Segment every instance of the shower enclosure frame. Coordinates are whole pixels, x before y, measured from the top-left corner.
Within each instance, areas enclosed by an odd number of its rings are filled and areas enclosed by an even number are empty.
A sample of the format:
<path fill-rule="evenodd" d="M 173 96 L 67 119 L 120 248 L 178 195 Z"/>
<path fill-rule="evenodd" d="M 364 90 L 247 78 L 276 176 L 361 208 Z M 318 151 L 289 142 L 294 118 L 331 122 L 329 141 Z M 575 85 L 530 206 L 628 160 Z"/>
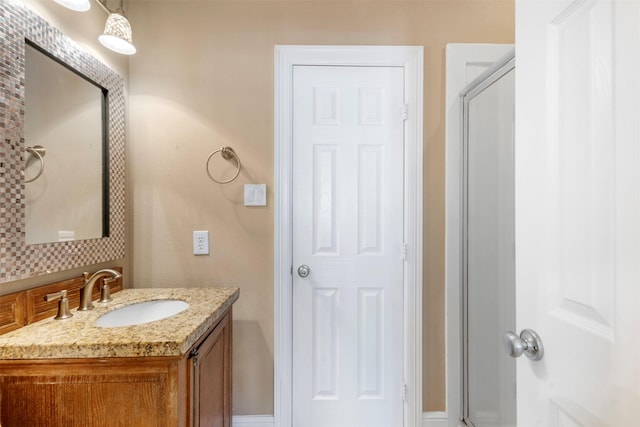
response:
<path fill-rule="evenodd" d="M 470 134 L 469 125 L 469 104 L 472 100 L 515 68 L 515 51 L 513 47 L 505 56 L 496 62 L 468 85 L 460 92 L 461 112 L 461 133 L 462 137 L 461 146 L 462 160 L 461 169 L 462 174 L 461 185 L 461 198 L 460 202 L 462 217 L 461 216 L 460 244 L 462 261 L 461 266 L 461 328 L 461 382 L 460 387 L 461 393 L 461 405 L 460 412 L 462 425 L 470 427 L 476 427 L 470 418 L 469 399 L 469 362 L 468 351 L 469 347 L 468 322 L 468 311 L 469 305 L 468 294 L 468 194 L 469 138 Z M 503 330 L 495 332 L 502 334 Z"/>

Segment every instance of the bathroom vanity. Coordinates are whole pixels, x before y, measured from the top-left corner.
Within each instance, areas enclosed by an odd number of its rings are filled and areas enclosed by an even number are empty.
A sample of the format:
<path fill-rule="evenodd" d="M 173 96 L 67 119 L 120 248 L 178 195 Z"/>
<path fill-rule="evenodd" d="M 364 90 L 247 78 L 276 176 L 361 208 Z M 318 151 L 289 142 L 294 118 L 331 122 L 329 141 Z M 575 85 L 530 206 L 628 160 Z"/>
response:
<path fill-rule="evenodd" d="M 0 424 L 4 427 L 21 426 L 231 426 L 231 307 L 240 294 L 238 288 L 186 288 L 182 289 L 126 289 L 113 296 L 113 301 L 95 305 L 94 310 L 83 312 L 72 310 L 73 317 L 63 320 L 46 319 L 0 336 Z M 114 327 L 100 327 L 95 324 L 99 317 L 118 308 L 152 300 L 180 300 L 190 304 L 187 309 L 170 317 L 138 325 Z"/>

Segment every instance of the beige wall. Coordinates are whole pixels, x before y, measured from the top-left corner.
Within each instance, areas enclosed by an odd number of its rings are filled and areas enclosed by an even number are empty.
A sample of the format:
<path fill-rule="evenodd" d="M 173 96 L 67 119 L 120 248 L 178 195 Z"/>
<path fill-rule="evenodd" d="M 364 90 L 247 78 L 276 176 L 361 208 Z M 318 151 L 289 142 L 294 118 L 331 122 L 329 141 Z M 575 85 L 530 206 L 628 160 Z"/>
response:
<path fill-rule="evenodd" d="M 514 1 L 280 1 L 233 1 L 132 1 L 130 11 L 138 53 L 130 62 L 131 128 L 129 156 L 133 220 L 131 230 L 134 287 L 235 284 L 241 288 L 241 297 L 234 309 L 234 414 L 270 414 L 273 410 L 273 89 L 273 49 L 276 44 L 422 45 L 425 49 L 424 167 L 425 209 L 424 244 L 424 410 L 445 410 L 444 303 L 444 190 L 445 44 L 450 43 L 512 43 L 514 38 Z M 235 182 L 222 186 L 209 181 L 205 172 L 206 156 L 222 145 L 232 145 L 243 162 L 243 172 Z M 269 194 L 267 208 L 247 208 L 242 205 L 244 183 L 267 183 Z M 211 256 L 200 257 L 191 256 L 191 232 L 200 229 L 210 230 Z M 214 162 L 214 173 L 223 173 L 225 165 Z"/>

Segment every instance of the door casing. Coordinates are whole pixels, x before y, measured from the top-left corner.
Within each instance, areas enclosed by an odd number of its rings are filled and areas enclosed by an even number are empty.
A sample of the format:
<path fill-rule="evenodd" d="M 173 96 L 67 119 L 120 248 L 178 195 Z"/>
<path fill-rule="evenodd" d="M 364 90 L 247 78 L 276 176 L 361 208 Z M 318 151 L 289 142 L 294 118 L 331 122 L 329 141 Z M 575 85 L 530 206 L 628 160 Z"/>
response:
<path fill-rule="evenodd" d="M 274 392 L 274 427 L 292 427 L 292 327 L 293 323 L 292 306 L 292 145 L 292 95 L 293 67 L 297 65 L 320 66 L 395 66 L 404 68 L 405 101 L 408 106 L 405 128 L 404 158 L 405 162 L 404 232 L 406 249 L 404 279 L 404 344 L 403 353 L 405 389 L 398 392 L 404 394 L 404 425 L 415 427 L 422 424 L 422 301 L 423 219 L 423 142 L 422 134 L 423 112 L 423 48 L 419 46 L 275 46 L 274 169 Z"/>

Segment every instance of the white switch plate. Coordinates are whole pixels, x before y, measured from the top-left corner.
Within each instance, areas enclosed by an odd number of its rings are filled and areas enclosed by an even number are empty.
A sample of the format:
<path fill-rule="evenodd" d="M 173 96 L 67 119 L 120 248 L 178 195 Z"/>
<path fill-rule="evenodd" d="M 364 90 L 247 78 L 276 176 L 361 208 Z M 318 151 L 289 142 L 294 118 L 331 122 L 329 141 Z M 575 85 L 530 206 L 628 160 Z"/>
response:
<path fill-rule="evenodd" d="M 244 184 L 244 206 L 266 206 L 266 184 Z"/>
<path fill-rule="evenodd" d="M 193 251 L 194 255 L 209 255 L 209 231 L 193 231 Z"/>

